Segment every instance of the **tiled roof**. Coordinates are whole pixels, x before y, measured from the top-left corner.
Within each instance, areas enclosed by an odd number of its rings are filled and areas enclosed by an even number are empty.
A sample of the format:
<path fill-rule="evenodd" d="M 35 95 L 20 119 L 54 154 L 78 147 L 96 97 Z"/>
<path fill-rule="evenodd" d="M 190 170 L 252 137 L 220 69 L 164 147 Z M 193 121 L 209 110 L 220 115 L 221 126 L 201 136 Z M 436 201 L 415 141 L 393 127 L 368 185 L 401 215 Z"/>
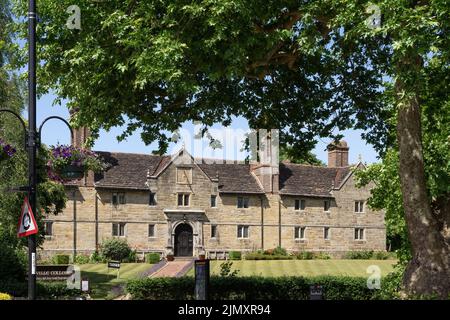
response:
<path fill-rule="evenodd" d="M 147 173 L 153 174 L 160 166 L 161 162 L 166 161 L 167 156 L 161 156 L 140 154 L 122 153 L 97 152 L 110 167 L 100 174 L 95 174 L 95 184 L 97 187 L 141 189 L 146 190 Z"/>
<path fill-rule="evenodd" d="M 347 175 L 350 173 L 351 167 L 332 168 L 288 163 L 280 163 L 280 194 L 286 194 L 312 196 L 327 197 L 332 196 L 330 192 L 334 187 L 338 188 Z"/>
<path fill-rule="evenodd" d="M 218 175 L 219 181 L 218 183 L 219 187 L 219 191 L 223 193 L 264 193 L 255 176 L 250 173 L 250 165 L 246 164 L 231 163 L 212 164 L 199 164 L 199 166 L 211 179 L 215 179 Z"/>
<path fill-rule="evenodd" d="M 124 153 L 97 152 L 110 167 L 101 174 L 95 174 L 95 186 L 101 188 L 117 188 L 146 190 L 147 173 L 151 176 L 157 176 L 171 162 L 171 156 L 165 156 Z M 279 189 L 281 194 L 326 197 L 332 197 L 331 190 L 338 187 L 349 174 L 351 167 L 333 168 L 287 163 L 280 163 L 280 170 Z M 251 172 L 249 164 L 235 162 L 233 163 L 202 163 L 197 165 L 212 181 L 218 177 L 219 192 L 226 193 L 247 193 L 260 194 L 264 193 L 256 177 Z"/>

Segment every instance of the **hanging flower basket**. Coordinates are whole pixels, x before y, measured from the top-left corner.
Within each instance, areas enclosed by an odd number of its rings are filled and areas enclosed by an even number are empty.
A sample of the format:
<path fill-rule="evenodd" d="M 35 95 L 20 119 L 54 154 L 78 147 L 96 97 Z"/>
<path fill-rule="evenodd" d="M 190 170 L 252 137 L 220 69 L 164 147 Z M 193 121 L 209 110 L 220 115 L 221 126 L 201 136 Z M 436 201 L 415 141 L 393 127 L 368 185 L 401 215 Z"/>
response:
<path fill-rule="evenodd" d="M 16 152 L 16 149 L 1 139 L 0 140 L 0 162 L 6 160 L 11 159 L 9 158 L 13 157 Z"/>
<path fill-rule="evenodd" d="M 75 180 L 80 179 L 84 177 L 85 171 L 84 166 L 79 166 L 69 165 L 60 170 L 60 174 L 61 178 L 65 180 Z"/>
<path fill-rule="evenodd" d="M 81 179 L 89 171 L 100 172 L 103 168 L 103 164 L 99 158 L 98 155 L 91 151 L 86 149 L 82 149 L 71 146 L 61 145 L 51 146 L 48 162 L 47 161 L 48 174 L 51 179 L 62 182 Z"/>

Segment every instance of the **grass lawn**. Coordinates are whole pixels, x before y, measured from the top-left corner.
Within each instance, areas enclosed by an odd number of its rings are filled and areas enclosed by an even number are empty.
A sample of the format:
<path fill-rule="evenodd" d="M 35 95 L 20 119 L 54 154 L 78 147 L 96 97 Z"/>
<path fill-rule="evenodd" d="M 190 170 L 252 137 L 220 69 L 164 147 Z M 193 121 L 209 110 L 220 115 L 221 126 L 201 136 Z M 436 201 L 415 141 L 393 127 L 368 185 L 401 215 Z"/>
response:
<path fill-rule="evenodd" d="M 232 270 L 239 269 L 238 276 L 260 276 L 269 277 L 292 276 L 314 276 L 327 275 L 357 276 L 366 277 L 371 274 L 366 273 L 367 266 L 376 265 L 380 267 L 382 277 L 386 275 L 393 270 L 393 266 L 398 260 L 349 260 L 332 259 L 328 260 L 241 260 L 233 261 Z M 211 261 L 211 275 L 220 275 L 220 264 L 225 261 Z M 194 269 L 191 269 L 187 275 L 194 276 Z"/>
<path fill-rule="evenodd" d="M 122 263 L 120 270 L 119 279 L 117 279 L 117 269 L 109 269 L 109 273 L 108 271 L 107 264 L 86 264 L 80 265 L 82 278 L 88 278 L 91 291 L 91 297 L 95 299 L 112 299 L 121 294 L 120 286 L 125 284 L 130 279 L 137 278 L 139 274 L 151 268 L 153 265 L 146 263 Z"/>

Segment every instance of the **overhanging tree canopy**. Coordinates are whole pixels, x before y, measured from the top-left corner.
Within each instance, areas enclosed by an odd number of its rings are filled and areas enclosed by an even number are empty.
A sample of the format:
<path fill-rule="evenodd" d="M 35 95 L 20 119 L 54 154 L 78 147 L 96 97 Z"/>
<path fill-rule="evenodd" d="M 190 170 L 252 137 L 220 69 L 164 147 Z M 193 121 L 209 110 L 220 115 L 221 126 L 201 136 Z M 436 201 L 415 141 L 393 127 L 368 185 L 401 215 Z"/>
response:
<path fill-rule="evenodd" d="M 449 15 L 446 0 L 383 0 L 378 3 L 382 15 L 381 28 L 369 28 L 365 11 L 372 4 L 367 1 L 326 0 L 322 1 L 282 1 L 206 0 L 194 3 L 179 0 L 78 2 L 81 12 L 81 30 L 69 30 L 65 26 L 71 1 L 40 0 L 39 57 L 42 63 L 38 74 L 41 93 L 53 88 L 59 97 L 70 99 L 69 107 L 77 112 L 76 122 L 96 129 L 122 125 L 125 116 L 131 120 L 123 137 L 139 128 L 143 129 L 142 139 L 146 142 L 159 140 L 163 149 L 168 143 L 163 130 L 174 131 L 186 120 L 199 120 L 207 126 L 217 122 L 228 124 L 232 115 L 244 116 L 253 128 L 281 128 L 281 143 L 293 145 L 295 150 L 306 151 L 312 147 L 316 135 L 329 136 L 334 128 L 343 129 L 350 127 L 368 129 L 367 139 L 382 151 L 397 138 L 400 165 L 399 170 L 405 216 L 413 256 L 405 276 L 406 287 L 410 293 L 435 293 L 445 298 L 450 290 L 450 251 L 446 220 L 450 213 L 444 201 L 437 211 L 433 209 L 427 188 L 421 129 L 421 100 L 438 100 L 437 91 L 426 86 L 435 75 L 448 73 L 449 57 Z M 16 11 L 22 15 L 27 12 L 21 0 Z M 396 135 L 388 134 L 391 124 L 396 124 Z M 450 198 L 442 187 L 440 197 Z M 429 112 L 437 112 L 445 104 L 439 105 Z M 443 82 L 448 86 L 448 78 L 435 78 Z"/>

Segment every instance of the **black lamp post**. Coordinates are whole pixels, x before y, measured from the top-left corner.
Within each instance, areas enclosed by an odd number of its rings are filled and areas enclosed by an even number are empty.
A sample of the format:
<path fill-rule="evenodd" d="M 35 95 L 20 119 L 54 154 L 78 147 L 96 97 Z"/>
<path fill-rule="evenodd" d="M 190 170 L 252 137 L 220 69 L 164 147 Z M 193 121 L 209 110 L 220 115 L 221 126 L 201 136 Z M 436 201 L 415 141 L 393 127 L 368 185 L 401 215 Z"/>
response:
<path fill-rule="evenodd" d="M 37 17 L 36 10 L 36 0 L 29 0 L 28 23 L 28 54 L 29 58 L 28 69 L 28 131 L 25 125 L 25 123 L 19 115 L 11 110 L 1 109 L 0 112 L 6 112 L 12 114 L 19 119 L 23 127 L 25 134 L 25 147 L 28 151 L 28 159 L 29 163 L 28 168 L 29 182 L 27 187 L 19 187 L 17 191 L 24 191 L 28 192 L 28 198 L 33 213 L 37 216 L 37 178 L 36 161 L 37 149 L 41 142 L 41 133 L 43 125 L 49 120 L 54 119 L 62 120 L 69 128 L 73 139 L 73 133 L 69 123 L 64 119 L 57 116 L 53 116 L 46 118 L 37 131 L 36 120 L 36 21 Z M 28 237 L 28 300 L 36 300 L 36 235 L 32 235 Z"/>
<path fill-rule="evenodd" d="M 29 162 L 29 200 L 32 211 L 36 216 L 36 188 L 37 184 L 36 163 L 36 153 L 37 148 L 36 141 L 37 134 L 36 133 L 36 24 L 37 20 L 36 5 L 36 0 L 29 0 L 28 23 L 28 54 L 29 58 L 28 69 L 28 97 L 29 101 L 28 112 L 28 120 L 29 122 L 27 148 L 28 148 Z M 28 273 L 28 300 L 36 300 L 36 236 L 35 234 L 28 237 L 28 256 L 29 260 Z"/>

